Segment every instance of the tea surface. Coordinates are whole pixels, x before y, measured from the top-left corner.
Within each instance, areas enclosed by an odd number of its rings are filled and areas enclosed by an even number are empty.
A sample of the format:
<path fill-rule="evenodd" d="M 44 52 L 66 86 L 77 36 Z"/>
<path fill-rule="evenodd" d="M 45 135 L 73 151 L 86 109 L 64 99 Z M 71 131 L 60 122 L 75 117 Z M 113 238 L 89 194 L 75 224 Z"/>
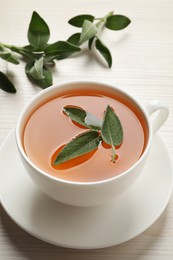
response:
<path fill-rule="evenodd" d="M 142 119 L 137 117 L 137 111 L 132 111 L 129 106 L 110 96 L 107 96 L 99 93 L 92 95 L 92 93 L 86 92 L 80 93 L 78 90 L 78 93 L 71 95 L 66 95 L 52 99 L 36 109 L 29 119 L 26 125 L 23 136 L 23 143 L 25 151 L 27 155 L 33 163 L 46 172 L 53 176 L 66 180 L 81 182 L 89 182 L 107 179 L 120 174 L 133 165 L 140 157 L 143 151 L 145 143 L 145 137 Z M 75 124 L 62 112 L 63 107 L 69 105 L 78 106 L 91 113 L 97 117 L 103 120 L 103 115 L 107 105 L 111 106 L 118 116 L 123 127 L 124 137 L 122 145 L 116 149 L 117 153 L 117 158 L 115 163 L 111 163 L 111 147 L 105 144 L 101 144 L 97 150 L 57 166 L 53 166 L 53 161 L 58 153 L 58 149 L 70 141 L 74 137 L 87 130 Z"/>

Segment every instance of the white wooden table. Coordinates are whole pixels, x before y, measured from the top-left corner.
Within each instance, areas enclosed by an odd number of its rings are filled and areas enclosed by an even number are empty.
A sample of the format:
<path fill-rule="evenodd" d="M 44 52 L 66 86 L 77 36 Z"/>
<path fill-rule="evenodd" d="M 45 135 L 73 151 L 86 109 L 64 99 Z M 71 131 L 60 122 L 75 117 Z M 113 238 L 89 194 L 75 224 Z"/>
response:
<path fill-rule="evenodd" d="M 18 0 L 0 0 L 0 41 L 6 43 L 17 45 L 23 45 L 27 44 L 27 30 L 32 12 L 35 10 L 43 17 L 50 27 L 51 33 L 51 42 L 59 40 L 65 40 L 73 33 L 77 32 L 77 28 L 71 26 L 66 22 L 73 16 L 84 13 L 90 13 L 98 17 L 103 16 L 113 9 L 117 13 L 127 15 L 132 21 L 131 25 L 123 31 L 113 32 L 107 30 L 103 33 L 105 41 L 110 48 L 113 58 L 113 65 L 111 69 L 107 69 L 103 61 L 92 55 L 88 55 L 87 50 L 76 57 L 63 60 L 58 62 L 54 72 L 54 84 L 67 80 L 85 79 L 106 81 L 128 91 L 138 99 L 143 102 L 149 101 L 153 99 L 161 99 L 170 107 L 170 115 L 168 120 L 159 132 L 163 138 L 172 156 L 173 152 L 173 14 L 173 4 L 172 0 L 148 0 L 142 1 L 126 0 L 122 1 L 114 0 L 101 0 L 97 1 L 89 0 L 51 0 L 47 1 L 43 0 L 32 0 L 28 1 Z M 41 241 L 28 234 L 15 224 L 9 217 L 1 206 L 0 241 L 0 259 L 4 260 L 13 259 L 97 259 L 136 259 L 169 260 L 173 259 L 173 194 L 168 205 L 161 217 L 147 230 L 143 233 L 130 241 L 120 245 L 109 248 L 97 250 L 74 250 L 57 247 Z M 41 89 L 31 84 L 26 77 L 24 71 L 24 64 L 17 65 L 7 64 L 1 61 L 0 65 L 0 69 L 7 73 L 7 74 L 15 84 L 17 91 L 16 95 L 6 93 L 0 90 L 0 140 L 2 140 L 15 125 L 19 114 L 22 108 L 31 97 L 41 90 Z"/>

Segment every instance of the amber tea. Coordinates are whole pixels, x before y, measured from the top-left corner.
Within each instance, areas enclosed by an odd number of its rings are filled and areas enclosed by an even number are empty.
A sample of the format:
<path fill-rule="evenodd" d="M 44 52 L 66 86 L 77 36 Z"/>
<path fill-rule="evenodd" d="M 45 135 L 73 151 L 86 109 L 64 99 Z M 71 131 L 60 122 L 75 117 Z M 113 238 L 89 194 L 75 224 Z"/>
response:
<path fill-rule="evenodd" d="M 124 96 L 117 94 L 113 94 L 97 89 L 84 89 L 80 88 L 72 91 L 68 90 L 53 98 L 46 100 L 46 102 L 40 105 L 29 117 L 24 130 L 23 137 L 23 145 L 26 153 L 29 158 L 34 164 L 45 172 L 55 177 L 65 180 L 80 182 L 91 182 L 103 180 L 116 176 L 124 172 L 136 163 L 141 156 L 145 148 L 147 141 L 147 128 L 146 120 L 139 108 L 134 103 Z M 111 147 L 102 141 L 97 149 L 69 161 L 56 166 L 53 162 L 58 154 L 64 146 L 70 141 L 72 137 L 77 136 L 85 131 L 86 131 L 85 127 L 78 124 L 69 119 L 63 112 L 63 107 L 69 106 L 73 106 L 82 108 L 101 120 L 108 105 L 116 112 L 121 122 L 123 129 L 123 141 L 121 145 L 116 148 L 116 160 L 114 164 L 111 160 Z"/>

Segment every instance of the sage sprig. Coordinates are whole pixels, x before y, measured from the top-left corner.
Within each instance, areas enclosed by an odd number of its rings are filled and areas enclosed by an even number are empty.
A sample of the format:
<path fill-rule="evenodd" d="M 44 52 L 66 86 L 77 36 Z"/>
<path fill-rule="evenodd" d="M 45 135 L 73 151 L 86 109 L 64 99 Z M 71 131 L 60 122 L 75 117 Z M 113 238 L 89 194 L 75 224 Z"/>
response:
<path fill-rule="evenodd" d="M 110 11 L 107 15 L 101 18 L 96 18 L 93 16 L 88 14 L 84 14 L 79 16 L 74 17 L 68 21 L 69 23 L 70 24 L 76 27 L 80 27 L 82 28 L 81 33 L 78 33 L 71 36 L 73 38 L 74 37 L 77 42 L 78 46 L 88 41 L 88 47 L 90 51 L 93 45 L 94 43 L 97 51 L 98 50 L 105 60 L 106 61 L 109 68 L 112 66 L 112 58 L 110 50 L 108 48 L 103 42 L 100 37 L 101 31 L 102 31 L 104 27 L 108 29 L 116 31 L 117 30 L 121 30 L 127 27 L 130 23 L 131 22 L 129 18 L 123 15 L 117 15 Z"/>
<path fill-rule="evenodd" d="M 112 59 L 111 52 L 100 37 L 101 32 L 103 28 L 116 31 L 117 30 L 121 30 L 127 27 L 130 23 L 130 19 L 125 16 L 116 14 L 112 12 L 101 18 L 96 18 L 90 14 L 84 14 L 73 17 L 68 22 L 72 25 L 81 29 L 81 32 L 78 32 L 72 35 L 65 41 L 59 40 L 53 43 L 49 43 L 50 35 L 50 30 L 48 25 L 44 19 L 36 12 L 34 10 L 28 28 L 27 33 L 28 45 L 24 46 L 16 46 L 3 43 L 0 43 L 0 57 L 8 62 L 18 65 L 20 60 L 25 61 L 25 73 L 30 80 L 42 88 L 46 88 L 53 84 L 52 67 L 55 66 L 58 60 L 65 59 L 74 54 L 81 51 L 81 46 L 88 41 L 88 47 L 90 51 L 95 44 L 96 51 L 98 51 L 105 60 L 109 68 L 112 66 Z M 5 80 L 1 80 L 0 88 L 5 91 L 15 93 L 14 89 L 8 84 L 4 84 Z M 7 78 L 4 74 L 3 78 Z M 2 72 L 1 77 L 2 79 Z"/>
<path fill-rule="evenodd" d="M 86 131 L 72 139 L 69 143 L 66 144 L 58 154 L 54 162 L 54 165 L 58 165 L 60 164 L 81 156 L 90 152 L 98 148 L 100 142 L 104 141 L 106 144 L 111 145 L 112 149 L 112 153 L 111 160 L 114 163 L 116 160 L 116 151 L 115 147 L 120 145 L 123 141 L 123 129 L 120 121 L 118 117 L 114 111 L 110 106 L 107 106 L 103 121 L 99 120 L 93 115 L 84 110 L 84 109 L 72 106 L 67 106 L 62 109 L 68 117 L 73 121 L 78 123 L 80 125 L 84 126 L 91 131 Z M 87 117 L 91 118 L 87 122 Z"/>

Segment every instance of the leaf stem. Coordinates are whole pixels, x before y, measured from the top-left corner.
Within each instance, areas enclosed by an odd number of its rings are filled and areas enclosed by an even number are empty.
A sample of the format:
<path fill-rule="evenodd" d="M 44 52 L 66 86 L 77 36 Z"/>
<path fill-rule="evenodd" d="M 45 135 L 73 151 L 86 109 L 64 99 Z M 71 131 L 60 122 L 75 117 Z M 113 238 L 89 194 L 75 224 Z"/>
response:
<path fill-rule="evenodd" d="M 31 55 L 33 54 L 25 49 L 25 48 L 17 46 L 7 44 L 1 43 L 0 42 L 0 46 L 3 46 L 1 47 L 6 48 L 25 57 L 26 59 L 27 57 L 29 61 L 33 61 L 34 63 L 35 59 L 34 55 Z"/>
<path fill-rule="evenodd" d="M 99 37 L 104 28 L 105 25 L 108 17 L 113 15 L 113 11 L 110 12 L 102 18 L 99 19 L 98 17 L 98 21 L 99 20 L 96 24 L 97 29 L 98 27 L 98 32 L 95 36 L 95 39 L 96 37 L 99 41 Z"/>
<path fill-rule="evenodd" d="M 97 18 L 94 20 L 99 20 L 96 24 L 97 27 L 99 31 L 100 32 L 103 28 L 105 24 L 108 17 L 112 15 L 113 15 L 113 11 L 110 12 L 102 18 Z"/>
<path fill-rule="evenodd" d="M 116 150 L 114 145 L 112 143 L 112 162 L 115 163 L 116 161 Z"/>
<path fill-rule="evenodd" d="M 0 46 L 2 46 L 13 51 L 18 52 L 21 50 L 23 50 L 23 48 L 21 47 L 19 47 L 12 45 L 1 43 L 0 42 Z"/>

